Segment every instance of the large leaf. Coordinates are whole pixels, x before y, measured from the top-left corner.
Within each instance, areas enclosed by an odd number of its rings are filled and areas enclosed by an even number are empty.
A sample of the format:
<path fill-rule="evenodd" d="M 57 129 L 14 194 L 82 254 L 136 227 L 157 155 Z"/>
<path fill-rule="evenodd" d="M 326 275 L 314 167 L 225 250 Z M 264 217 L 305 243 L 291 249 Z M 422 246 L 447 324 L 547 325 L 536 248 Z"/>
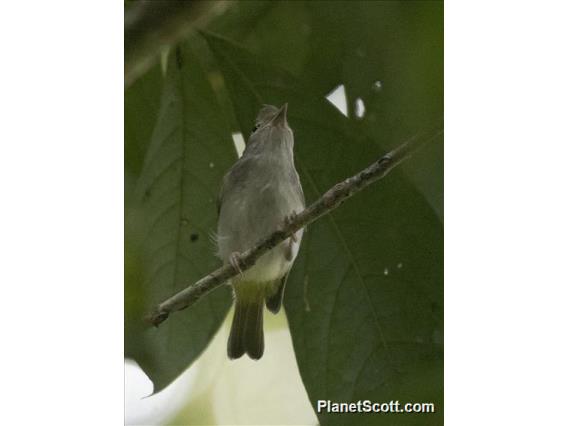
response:
<path fill-rule="evenodd" d="M 350 117 L 355 117 L 356 102 L 363 102 L 366 110 L 364 116 L 357 120 L 359 131 L 366 132 L 379 147 L 386 149 L 391 142 L 408 138 L 443 117 L 443 1 L 353 1 L 237 2 L 211 26 L 211 31 L 240 42 L 265 62 L 274 64 L 297 75 L 314 92 L 324 96 L 340 84 L 345 86 Z M 402 165 L 404 171 L 441 218 L 443 214 L 443 144 L 433 144 L 425 148 L 422 157 Z"/>
<path fill-rule="evenodd" d="M 140 237 L 138 243 L 129 248 L 138 255 L 139 274 L 127 280 L 127 294 L 135 294 L 138 302 L 126 306 L 134 310 L 129 317 L 138 316 L 138 325 L 126 330 L 127 340 L 126 354 L 136 360 L 154 383 L 154 392 L 159 391 L 187 368 L 204 349 L 224 319 L 231 302 L 228 288 L 222 288 L 188 310 L 178 314 L 158 328 L 141 328 L 142 315 L 158 303 L 219 266 L 220 261 L 213 256 L 215 248 L 210 237 L 215 229 L 216 217 L 215 199 L 222 176 L 235 159 L 235 153 L 225 121 L 219 110 L 215 96 L 197 59 L 188 46 L 176 48 L 170 58 L 162 96 L 159 116 L 145 160 L 137 188 L 137 195 L 140 201 L 139 208 L 131 213 L 128 223 L 136 223 Z"/>
<path fill-rule="evenodd" d="M 160 103 L 160 95 L 162 87 L 163 79 L 162 73 L 159 64 L 153 67 L 126 90 L 124 99 L 125 149 L 125 167 L 126 171 L 138 177 L 142 169 L 144 157 L 149 144 L 158 114 Z"/>
<path fill-rule="evenodd" d="M 353 401 L 364 399 L 380 402 L 393 400 L 434 402 L 437 414 L 414 416 L 399 414 L 351 415 L 319 414 L 321 424 L 440 424 L 442 404 L 442 284 L 442 227 L 439 219 L 420 193 L 400 171 L 395 171 L 384 180 L 368 189 L 310 227 L 304 237 L 301 252 L 289 280 L 285 303 L 299 369 L 314 408 L 318 400 Z M 225 79 L 242 132 L 246 137 L 255 114 L 261 103 L 289 104 L 289 120 L 296 136 L 296 159 L 308 202 L 312 201 L 338 181 L 358 171 L 383 153 L 353 122 L 345 118 L 319 94 L 290 75 L 228 41 L 212 35 L 206 35 Z"/>
<path fill-rule="evenodd" d="M 139 254 L 140 223 L 134 209 L 136 202 L 134 190 L 142 170 L 145 153 L 150 143 L 153 130 L 157 120 L 160 104 L 160 98 L 163 82 L 163 77 L 160 67 L 156 65 L 126 90 L 124 98 L 124 140 L 125 174 L 124 185 L 125 215 L 127 219 L 125 223 L 125 328 L 125 345 L 127 352 L 136 353 L 136 347 L 143 346 L 140 336 L 144 326 L 139 319 L 144 316 L 144 292 L 140 285 L 141 279 L 141 260 Z"/>
<path fill-rule="evenodd" d="M 156 65 L 125 91 L 124 102 L 124 129 L 125 179 L 125 195 L 126 205 L 130 204 L 134 187 L 142 169 L 145 153 L 148 147 L 158 114 L 163 78 L 159 65 Z"/>
<path fill-rule="evenodd" d="M 354 118 L 357 100 L 364 103 L 366 112 L 359 122 L 360 130 L 369 134 L 377 145 L 386 148 L 392 143 L 409 137 L 434 122 L 440 122 L 443 116 L 443 1 L 370 2 L 366 1 L 309 2 L 305 4 L 311 18 L 310 53 L 302 78 L 312 90 L 324 95 L 341 83 L 345 86 L 350 114 Z M 440 143 L 428 147 L 422 158 L 405 164 L 401 167 L 441 217 L 443 212 L 443 148 Z"/>

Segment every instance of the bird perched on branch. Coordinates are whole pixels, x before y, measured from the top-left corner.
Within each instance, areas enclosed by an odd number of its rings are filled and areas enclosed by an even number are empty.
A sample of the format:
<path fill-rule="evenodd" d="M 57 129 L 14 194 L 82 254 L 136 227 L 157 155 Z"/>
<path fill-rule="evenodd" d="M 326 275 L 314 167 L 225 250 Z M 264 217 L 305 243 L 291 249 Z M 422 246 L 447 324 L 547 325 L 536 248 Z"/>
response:
<path fill-rule="evenodd" d="M 218 255 L 225 264 L 229 263 L 239 270 L 240 253 L 255 246 L 259 241 L 287 223 L 296 214 L 305 208 L 304 194 L 294 163 L 294 135 L 287 122 L 287 103 L 279 109 L 270 105 L 263 106 L 257 116 L 255 126 L 242 157 L 234 164 L 224 177 L 218 200 L 219 216 L 217 234 Z M 281 308 L 287 276 L 298 253 L 303 231 L 299 230 L 295 234 L 260 257 L 252 267 L 231 279 L 235 302 L 235 310 L 228 343 L 228 356 L 232 359 L 240 358 L 246 352 L 251 359 L 260 359 L 264 353 L 263 308 L 265 303 L 270 312 L 277 313 Z"/>

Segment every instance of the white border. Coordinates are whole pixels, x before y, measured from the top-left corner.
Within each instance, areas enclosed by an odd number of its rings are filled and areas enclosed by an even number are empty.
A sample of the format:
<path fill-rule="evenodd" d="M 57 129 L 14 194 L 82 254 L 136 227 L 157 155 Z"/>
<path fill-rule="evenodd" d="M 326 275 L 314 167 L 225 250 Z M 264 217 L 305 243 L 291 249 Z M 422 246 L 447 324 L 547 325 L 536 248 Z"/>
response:
<path fill-rule="evenodd" d="M 566 7 L 564 2 L 492 1 L 450 1 L 445 4 L 445 357 L 445 408 L 447 425 L 513 424 L 567 424 L 565 407 L 568 355 L 566 341 L 568 286 L 566 258 L 568 208 L 567 173 L 567 54 Z"/>
<path fill-rule="evenodd" d="M 3 368 L 0 419 L 2 424 L 111 425 L 123 422 L 123 115 L 123 2 L 30 1 L 5 3 L 0 14 L 0 36 L 3 60 L 0 82 L 0 203 L 2 349 L 0 363 Z"/>
<path fill-rule="evenodd" d="M 3 349 L 1 353 L 3 423 L 39 424 L 53 419 L 59 424 L 122 424 L 123 408 L 122 182 L 123 146 L 123 4 L 115 1 L 93 3 L 61 2 L 8 2 L 0 15 L 0 33 L 4 59 L 0 81 L 0 190 L 2 205 L 0 212 Z M 564 424 L 567 416 L 564 406 L 568 378 L 566 336 L 567 275 L 566 260 L 567 225 L 567 118 L 566 8 L 563 2 L 450 1 L 446 5 L 446 163 L 445 178 L 446 425 L 512 424 Z"/>

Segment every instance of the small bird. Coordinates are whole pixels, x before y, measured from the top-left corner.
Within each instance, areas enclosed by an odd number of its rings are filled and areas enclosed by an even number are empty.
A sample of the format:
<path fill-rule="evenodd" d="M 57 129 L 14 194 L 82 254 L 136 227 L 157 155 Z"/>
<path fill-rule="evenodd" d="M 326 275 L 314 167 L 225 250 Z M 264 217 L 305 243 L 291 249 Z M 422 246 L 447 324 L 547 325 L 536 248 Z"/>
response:
<path fill-rule="evenodd" d="M 229 359 L 238 359 L 246 352 L 251 359 L 260 359 L 264 351 L 263 315 L 264 303 L 272 313 L 277 313 L 281 308 L 287 276 L 299 251 L 303 230 L 297 231 L 293 236 L 282 242 L 259 258 L 253 267 L 243 272 L 239 267 L 239 254 L 256 245 L 260 240 L 283 226 L 305 207 L 305 200 L 299 177 L 294 164 L 294 134 L 287 122 L 287 103 L 280 108 L 265 104 L 259 111 L 253 131 L 242 156 L 230 169 L 224 177 L 218 200 L 218 210 L 219 216 L 217 234 L 218 255 L 225 264 L 231 264 L 241 272 L 231 280 L 235 302 L 234 314 L 227 350 Z"/>

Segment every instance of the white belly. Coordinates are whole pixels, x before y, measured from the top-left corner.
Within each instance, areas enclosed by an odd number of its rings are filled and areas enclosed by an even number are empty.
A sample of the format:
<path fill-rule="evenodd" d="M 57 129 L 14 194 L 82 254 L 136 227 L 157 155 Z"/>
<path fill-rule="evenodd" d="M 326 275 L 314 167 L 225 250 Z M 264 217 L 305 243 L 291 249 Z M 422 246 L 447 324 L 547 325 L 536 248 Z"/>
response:
<path fill-rule="evenodd" d="M 283 277 L 290 269 L 298 253 L 303 232 L 303 230 L 296 232 L 296 242 L 292 242 L 289 238 L 259 258 L 253 267 L 243 272 L 242 277 L 236 277 L 240 281 L 247 281 L 258 282 L 273 281 Z M 289 259 L 289 245 L 292 244 L 291 251 L 292 255 Z"/>

